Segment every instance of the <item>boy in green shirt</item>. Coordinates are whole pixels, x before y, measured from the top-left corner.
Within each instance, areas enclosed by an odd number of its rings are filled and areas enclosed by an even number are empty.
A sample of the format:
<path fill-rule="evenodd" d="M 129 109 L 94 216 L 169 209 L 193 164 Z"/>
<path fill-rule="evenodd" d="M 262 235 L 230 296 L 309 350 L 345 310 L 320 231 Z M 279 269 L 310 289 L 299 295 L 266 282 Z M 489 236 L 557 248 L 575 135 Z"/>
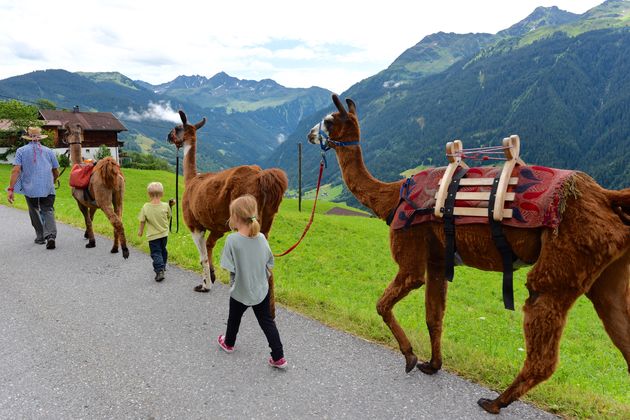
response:
<path fill-rule="evenodd" d="M 153 182 L 146 186 L 150 201 L 144 204 L 138 217 L 140 224 L 138 236 L 142 237 L 146 225 L 146 232 L 155 273 L 155 281 L 160 282 L 165 278 L 164 272 L 167 260 L 168 254 L 166 246 L 169 232 L 169 223 L 171 216 L 171 208 L 174 204 L 173 198 L 167 203 L 161 201 L 164 192 L 163 185 L 159 182 Z"/>

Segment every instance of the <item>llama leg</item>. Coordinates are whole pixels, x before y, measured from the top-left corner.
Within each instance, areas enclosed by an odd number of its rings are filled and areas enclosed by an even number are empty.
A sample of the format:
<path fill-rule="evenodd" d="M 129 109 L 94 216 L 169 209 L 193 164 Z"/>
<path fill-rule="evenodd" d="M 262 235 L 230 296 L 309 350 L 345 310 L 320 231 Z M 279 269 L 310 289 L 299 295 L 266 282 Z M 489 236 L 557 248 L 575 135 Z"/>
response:
<path fill-rule="evenodd" d="M 274 275 L 271 271 L 268 280 L 269 290 L 269 294 L 270 312 L 272 319 L 275 319 L 275 284 Z M 268 240 L 269 238 L 269 233 L 273 220 L 274 215 L 266 216 L 268 217 L 263 216 L 261 227 L 261 231 Z"/>
<path fill-rule="evenodd" d="M 116 246 L 119 241 L 123 254 L 123 258 L 127 259 L 129 256 L 129 252 L 128 248 L 126 244 L 126 238 L 124 230 L 124 226 L 122 223 L 123 201 L 122 193 L 124 190 L 124 183 L 119 192 L 114 191 L 114 200 L 113 204 L 115 213 L 121 222 L 121 229 L 119 230 L 117 235 L 115 234 L 115 241 L 114 245 Z"/>
<path fill-rule="evenodd" d="M 124 237 L 124 232 L 121 220 L 115 212 L 112 206 L 103 206 L 101 209 L 105 214 L 112 225 L 114 229 L 114 237 Z M 118 247 L 115 241 L 114 245 L 110 251 L 112 253 L 118 253 Z M 128 252 L 126 256 L 124 252 L 122 257 L 127 258 L 128 256 Z"/>
<path fill-rule="evenodd" d="M 530 290 L 530 295 L 524 306 L 524 330 L 527 352 L 526 359 L 523 367 L 512 383 L 499 397 L 493 400 L 482 398 L 477 403 L 486 411 L 493 414 L 498 414 L 500 410 L 519 398 L 532 388 L 552 375 L 556 368 L 558 362 L 559 344 L 562 332 L 566 322 L 568 311 L 580 294 L 574 290 L 568 289 L 538 294 Z"/>
<path fill-rule="evenodd" d="M 609 336 L 615 345 L 621 352 L 625 359 L 630 373 L 630 252 L 609 266 L 595 282 L 587 294 L 587 296 L 592 302 Z"/>
<path fill-rule="evenodd" d="M 404 273 L 399 271 L 395 278 L 392 280 L 377 303 L 377 311 L 391 331 L 398 343 L 400 350 L 404 356 L 406 361 L 406 365 L 405 369 L 408 374 L 417 365 L 417 358 L 413 351 L 411 344 L 404 331 L 398 323 L 393 313 L 393 307 L 412 290 L 420 287 L 423 283 L 423 279 L 415 277 L 408 273 Z"/>
<path fill-rule="evenodd" d="M 212 257 L 213 253 L 213 249 L 217 241 L 223 236 L 223 232 L 210 231 L 208 236 L 206 240 L 206 250 L 208 258 L 208 262 L 210 278 L 212 285 L 216 281 L 215 270 L 213 264 Z"/>
<path fill-rule="evenodd" d="M 79 208 L 84 217 L 85 224 L 86 228 L 84 235 L 89 241 L 85 246 L 87 248 L 91 248 L 95 247 L 95 242 L 92 224 L 92 219 L 90 213 L 90 209 L 80 203 L 78 203 Z"/>
<path fill-rule="evenodd" d="M 209 287 L 208 285 L 209 284 L 208 280 L 210 273 L 207 250 L 205 246 L 205 230 L 200 230 L 192 229 L 191 234 L 194 242 L 197 248 L 200 258 L 200 263 L 202 267 L 203 271 L 203 281 L 201 285 L 195 286 L 194 290 L 198 292 L 206 292 L 210 291 L 211 283 Z"/>
<path fill-rule="evenodd" d="M 269 291 L 269 298 L 270 314 L 272 319 L 275 319 L 276 314 L 275 313 L 275 290 L 274 277 L 273 272 L 270 272 L 270 275 L 268 279 Z"/>
<path fill-rule="evenodd" d="M 95 246 L 95 238 L 94 234 L 93 227 L 94 216 L 97 210 L 97 208 L 88 208 L 90 220 L 90 226 L 88 231 L 86 232 L 87 236 L 84 233 L 84 235 L 88 240 L 88 244 L 90 248 Z M 87 244 L 86 247 L 88 247 Z"/>
<path fill-rule="evenodd" d="M 443 322 L 445 311 L 446 299 L 448 283 L 444 275 L 444 264 L 434 264 L 435 259 L 430 258 L 427 269 L 427 275 L 425 295 L 426 322 L 430 337 L 431 343 L 431 361 L 417 364 L 418 369 L 427 374 L 433 374 L 440 370 L 442 365 L 441 344 L 441 340 L 443 329 Z"/>

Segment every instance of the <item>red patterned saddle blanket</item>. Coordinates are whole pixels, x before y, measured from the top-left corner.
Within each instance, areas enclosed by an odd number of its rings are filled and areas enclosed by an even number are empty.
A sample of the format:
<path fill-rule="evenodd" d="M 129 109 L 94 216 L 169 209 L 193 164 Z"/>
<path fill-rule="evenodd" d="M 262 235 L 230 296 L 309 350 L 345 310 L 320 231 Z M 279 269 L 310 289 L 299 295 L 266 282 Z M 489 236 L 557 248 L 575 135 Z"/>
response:
<path fill-rule="evenodd" d="M 515 192 L 515 201 L 505 202 L 505 208 L 514 210 L 511 218 L 503 219 L 502 224 L 509 226 L 524 228 L 547 227 L 554 229 L 560 224 L 565 202 L 569 194 L 575 195 L 575 186 L 574 175 L 578 172 L 571 170 L 566 170 L 536 166 L 515 166 L 511 176 L 518 178 L 518 184 L 509 186 L 508 192 Z M 401 189 L 401 201 L 394 212 L 391 224 L 392 229 L 399 229 L 412 225 L 429 221 L 442 221 L 431 211 L 416 211 L 416 209 L 435 209 L 435 196 L 446 167 L 426 169 L 408 179 Z M 495 178 L 501 171 L 501 167 L 483 166 L 469 168 L 464 178 Z M 454 224 L 488 224 L 488 217 L 464 216 L 457 216 Z M 456 200 L 455 207 L 487 207 L 487 201 L 470 201 Z M 459 192 L 479 192 L 490 191 L 490 186 L 460 186 Z"/>

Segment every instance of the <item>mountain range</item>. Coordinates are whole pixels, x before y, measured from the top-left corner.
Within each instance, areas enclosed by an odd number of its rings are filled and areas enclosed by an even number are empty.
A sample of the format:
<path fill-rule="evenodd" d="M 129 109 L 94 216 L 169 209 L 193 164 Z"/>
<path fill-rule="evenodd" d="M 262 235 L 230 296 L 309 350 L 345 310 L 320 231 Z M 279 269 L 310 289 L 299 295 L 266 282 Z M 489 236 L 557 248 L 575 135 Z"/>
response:
<path fill-rule="evenodd" d="M 305 89 L 286 88 L 269 79 L 258 81 L 236 79 L 222 72 L 210 78 L 199 76 L 180 76 L 168 83 L 154 85 L 113 72 L 90 73 L 82 72 L 73 73 L 63 70 L 45 70 L 0 80 L 0 97 L 16 99 L 32 103 L 42 98 L 50 100 L 61 109 L 72 109 L 76 104 L 84 111 L 106 111 L 114 113 L 130 131 L 120 134 L 126 149 L 151 153 L 174 161 L 175 148 L 166 143 L 166 136 L 176 123 L 181 123 L 176 109 L 185 109 L 190 121 L 197 121 L 204 117 L 208 119 L 206 127 L 199 132 L 198 163 L 200 170 L 216 170 L 240 164 L 257 162 L 266 157 L 294 131 L 301 118 L 320 109 L 328 103 L 331 91 L 316 87 Z"/>
<path fill-rule="evenodd" d="M 630 0 L 609 0 L 582 14 L 569 13 L 554 7 L 539 7 L 521 21 L 495 34 L 479 33 L 459 34 L 442 32 L 430 35 L 402 53 L 388 68 L 350 87 L 341 97 L 353 99 L 357 105 L 362 132 L 361 146 L 368 169 L 377 177 L 386 181 L 399 179 L 402 172 L 428 165 L 445 165 L 444 143 L 460 138 L 466 148 L 499 144 L 502 138 L 517 133 L 521 138 L 521 155 L 527 163 L 583 170 L 607 188 L 630 187 L 630 85 Z M 290 89 L 268 79 L 259 81 L 241 80 L 221 72 L 210 78 L 199 76 L 180 76 L 170 82 L 158 85 L 130 79 L 119 73 L 72 73 L 62 70 L 46 70 L 0 80 L 0 95 L 30 101 L 46 98 L 67 109 L 79 103 L 82 109 L 116 112 L 130 130 L 123 139 L 129 149 L 154 153 L 172 160 L 175 152 L 164 140 L 173 123 L 157 119 L 138 121 L 139 117 L 184 108 L 193 122 L 206 115 L 208 123 L 199 133 L 198 163 L 202 171 L 249 163 L 281 167 L 288 172 L 291 186 L 297 186 L 297 142 L 304 142 L 307 131 L 333 109 L 329 91 L 320 88 Z M 303 149 L 303 185 L 314 186 L 319 165 L 319 147 L 307 145 Z M 324 182 L 342 184 L 335 158 L 329 158 Z M 346 189 L 340 199 L 354 202 Z"/>
<path fill-rule="evenodd" d="M 525 19 L 496 34 L 467 34 L 439 33 L 428 36 L 402 54 L 385 70 L 352 86 L 341 97 L 353 99 L 357 105 L 362 134 L 361 142 L 366 166 L 377 177 L 385 181 L 400 179 L 402 172 L 424 166 L 442 166 L 447 164 L 444 149 L 446 142 L 461 138 L 465 147 L 499 145 L 504 137 L 517 133 L 521 139 L 521 155 L 527 163 L 582 170 L 610 189 L 630 186 L 630 84 L 630 0 L 609 0 L 581 15 L 569 13 L 554 7 L 537 9 Z M 309 128 L 333 109 L 331 101 L 328 107 L 299 125 L 295 133 L 264 163 L 285 168 L 293 182 L 296 173 L 295 142 L 304 141 Z M 304 147 L 303 185 L 313 186 L 319 165 L 319 146 Z M 323 183 L 342 184 L 335 159 L 329 159 Z M 357 204 L 345 189 L 340 199 Z"/>

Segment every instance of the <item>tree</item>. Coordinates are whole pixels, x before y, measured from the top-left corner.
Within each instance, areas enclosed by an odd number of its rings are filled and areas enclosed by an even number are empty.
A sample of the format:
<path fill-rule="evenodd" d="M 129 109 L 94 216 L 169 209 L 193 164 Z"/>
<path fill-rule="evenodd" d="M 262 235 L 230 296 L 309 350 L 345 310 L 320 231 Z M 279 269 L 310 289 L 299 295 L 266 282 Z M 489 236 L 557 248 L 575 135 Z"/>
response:
<path fill-rule="evenodd" d="M 56 110 L 56 108 L 57 108 L 55 103 L 47 99 L 42 98 L 37 100 L 37 105 L 39 109 Z"/>
<path fill-rule="evenodd" d="M 5 153 L 0 154 L 0 160 L 6 160 L 7 156 L 14 154 L 17 149 L 27 142 L 21 138 L 22 133 L 25 132 L 28 127 L 41 126 L 44 122 L 38 119 L 39 114 L 37 106 L 25 104 L 16 100 L 10 100 L 8 101 L 0 101 L 0 120 L 7 120 L 11 122 L 9 129 L 0 131 L 0 147 L 8 147 Z M 51 133 L 44 132 L 49 138 L 42 140 L 42 144 L 49 147 L 53 146 L 53 138 Z"/>
<path fill-rule="evenodd" d="M 122 167 L 129 168 L 171 171 L 173 170 L 166 160 L 154 156 L 156 155 L 139 153 L 140 152 L 129 151 L 131 152 L 127 152 L 128 157 L 124 159 L 121 165 Z"/>
<path fill-rule="evenodd" d="M 98 149 L 95 155 L 95 160 L 100 160 L 106 157 L 111 156 L 111 153 L 110 148 L 103 144 Z"/>
<path fill-rule="evenodd" d="M 28 126 L 42 126 L 42 121 L 38 119 L 39 114 L 36 106 L 25 104 L 16 100 L 10 100 L 8 101 L 0 101 L 0 120 L 8 120 L 12 121 L 11 130 L 14 134 L 20 131 L 25 131 Z"/>

